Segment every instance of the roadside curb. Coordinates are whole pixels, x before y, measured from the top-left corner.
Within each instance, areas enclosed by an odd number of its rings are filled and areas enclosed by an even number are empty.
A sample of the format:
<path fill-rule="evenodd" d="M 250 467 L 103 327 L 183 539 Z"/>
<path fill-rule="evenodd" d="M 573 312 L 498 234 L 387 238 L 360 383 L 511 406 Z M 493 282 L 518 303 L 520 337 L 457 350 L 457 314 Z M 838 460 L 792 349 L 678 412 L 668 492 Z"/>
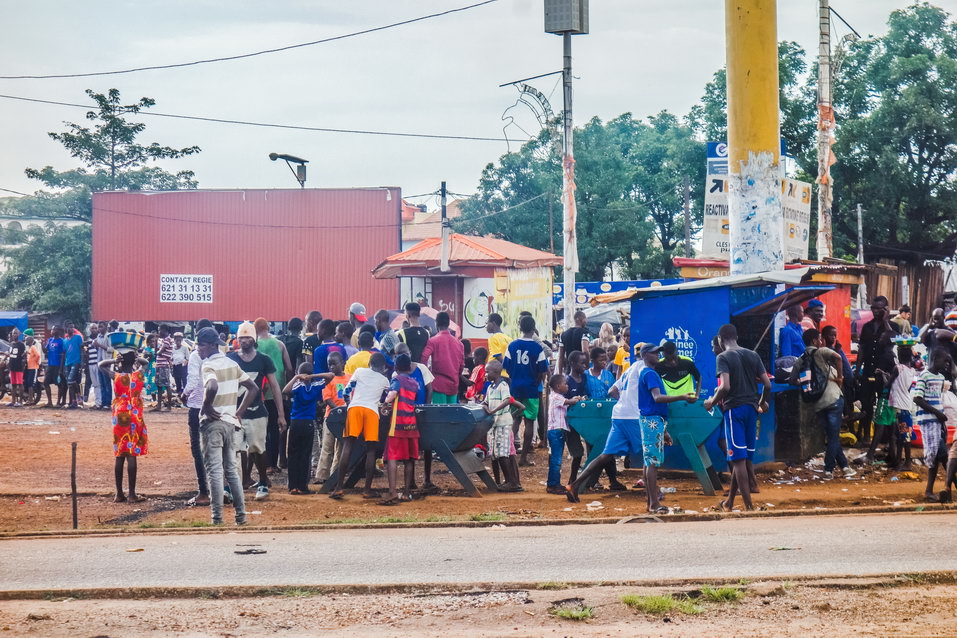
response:
<path fill-rule="evenodd" d="M 736 585 L 746 588 L 766 583 L 790 583 L 825 589 L 870 589 L 894 587 L 917 584 L 957 584 L 957 571 L 944 570 L 930 572 L 867 574 L 847 577 L 793 576 L 755 577 L 744 583 L 739 579 L 699 578 L 602 581 L 574 581 L 561 583 L 561 587 L 540 587 L 541 582 L 461 583 L 433 583 L 362 585 L 358 584 L 336 585 L 252 586 L 160 587 L 18 590 L 0 591 L 0 601 L 29 600 L 62 601 L 68 599 L 84 600 L 101 599 L 141 599 L 145 598 L 174 599 L 194 598 L 213 599 L 340 594 L 355 595 L 398 594 L 428 595 L 459 594 L 466 595 L 495 592 L 526 591 L 543 593 L 574 589 L 601 587 L 674 588 L 695 587 L 705 585 Z"/>
<path fill-rule="evenodd" d="M 810 516 L 849 516 L 861 514 L 926 514 L 957 513 L 957 506 L 936 504 L 909 504 L 905 506 L 881 506 L 820 509 L 791 509 L 726 513 L 716 512 L 696 514 L 676 514 L 655 516 L 645 515 L 622 517 L 511 520 L 493 521 L 425 521 L 385 523 L 338 523 L 303 525 L 196 527 L 111 528 L 96 529 L 0 532 L 0 541 L 81 537 L 159 535 L 246 533 L 367 529 L 527 527 L 575 525 L 698 522 L 760 518 L 780 518 Z"/>

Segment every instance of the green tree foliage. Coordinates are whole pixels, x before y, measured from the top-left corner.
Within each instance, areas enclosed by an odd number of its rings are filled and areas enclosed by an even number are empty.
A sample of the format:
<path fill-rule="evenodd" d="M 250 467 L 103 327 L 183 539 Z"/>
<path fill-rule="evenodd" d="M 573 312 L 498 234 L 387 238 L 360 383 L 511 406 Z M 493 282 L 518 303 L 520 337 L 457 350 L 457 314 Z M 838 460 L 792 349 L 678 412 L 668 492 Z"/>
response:
<path fill-rule="evenodd" d="M 0 305 L 4 308 L 43 312 L 59 312 L 77 321 L 85 321 L 89 315 L 91 276 L 91 228 L 87 225 L 71 227 L 49 223 L 44 227 L 23 231 L 21 237 L 4 239 L 25 242 L 5 249 L 2 254 L 8 268 L 0 277 Z"/>
<path fill-rule="evenodd" d="M 838 127 L 835 151 L 839 162 L 831 169 L 835 176 L 835 254 L 856 253 L 856 203 L 863 204 L 865 254 L 890 256 L 919 262 L 927 258 L 953 256 L 957 247 L 957 62 L 957 24 L 946 11 L 922 2 L 890 14 L 887 34 L 859 41 L 850 48 L 834 88 Z"/>
<path fill-rule="evenodd" d="M 705 158 L 704 145 L 670 113 L 664 112 L 642 121 L 627 113 L 605 123 L 595 117 L 575 132 L 577 224 L 580 280 L 601 280 L 614 263 L 627 277 L 663 277 L 674 272 L 670 257 L 683 239 L 682 182 L 687 174 L 693 187 L 695 226 L 699 227 Z M 476 196 L 465 202 L 463 218 L 456 222 L 456 231 L 484 235 L 495 235 L 514 242 L 545 250 L 549 250 L 549 200 L 552 206 L 554 246 L 561 253 L 561 148 L 554 135 L 545 129 L 537 137 L 523 145 L 519 151 L 506 154 L 483 170 Z M 509 208 L 505 213 L 490 214 Z"/>
<path fill-rule="evenodd" d="M 811 83 L 804 49 L 794 41 L 785 41 L 778 44 L 779 101 L 781 122 L 781 136 L 785 141 L 788 154 L 796 158 L 799 168 L 809 175 L 816 175 L 816 100 L 815 85 Z M 695 130 L 709 141 L 727 141 L 727 104 L 726 67 L 715 72 L 711 81 L 707 83 L 700 103 L 690 109 L 688 120 Z"/>
<path fill-rule="evenodd" d="M 198 145 L 178 149 L 156 143 L 142 144 L 136 140 L 147 126 L 143 123 L 131 122 L 127 118 L 155 105 L 155 99 L 144 97 L 132 104 L 123 105 L 118 89 L 110 89 L 105 95 L 88 89 L 86 93 L 95 103 L 96 109 L 87 112 L 86 119 L 92 124 L 87 126 L 65 121 L 66 131 L 48 133 L 51 138 L 61 143 L 82 165 L 78 168 L 62 171 L 46 166 L 41 169 L 26 168 L 27 176 L 40 181 L 49 191 L 42 191 L 32 198 L 24 198 L 16 204 L 21 215 L 77 218 L 89 221 L 92 217 L 92 192 L 108 190 L 169 190 L 197 187 L 193 171 L 169 172 L 149 163 L 159 160 L 177 159 L 200 152 Z"/>

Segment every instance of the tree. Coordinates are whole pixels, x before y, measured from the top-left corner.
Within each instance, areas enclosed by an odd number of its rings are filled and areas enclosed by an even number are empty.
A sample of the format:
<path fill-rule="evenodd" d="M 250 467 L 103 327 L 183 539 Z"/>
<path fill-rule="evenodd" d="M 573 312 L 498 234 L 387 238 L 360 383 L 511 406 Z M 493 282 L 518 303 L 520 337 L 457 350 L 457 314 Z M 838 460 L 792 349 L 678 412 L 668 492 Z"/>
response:
<path fill-rule="evenodd" d="M 7 269 L 0 277 L 0 306 L 20 310 L 61 313 L 77 322 L 85 322 L 89 315 L 91 278 L 91 228 L 87 225 L 70 227 L 49 223 L 43 228 L 33 228 L 23 232 L 26 242 L 3 251 Z"/>
<path fill-rule="evenodd" d="M 107 190 L 171 190 L 197 187 L 193 171 L 171 173 L 148 163 L 164 159 L 178 159 L 200 152 L 198 145 L 178 149 L 153 142 L 147 145 L 138 143 L 136 138 L 146 129 L 146 124 L 130 122 L 127 118 L 155 105 L 155 99 L 144 97 L 132 104 L 123 105 L 118 89 L 111 89 L 105 94 L 86 89 L 86 94 L 96 103 L 96 110 L 87 111 L 86 119 L 94 124 L 90 127 L 65 121 L 67 131 L 48 133 L 51 138 L 61 143 L 73 157 L 79 160 L 82 166 L 73 170 L 59 171 L 50 166 L 39 169 L 26 168 L 26 175 L 41 182 L 54 192 L 39 192 L 35 198 L 23 198 L 16 206 L 22 215 L 68 217 L 89 221 L 92 217 L 92 192 Z"/>
<path fill-rule="evenodd" d="M 834 226 L 835 253 L 856 254 L 856 204 L 860 201 L 865 211 L 864 238 L 866 254 L 890 256 L 920 263 L 925 259 L 953 256 L 957 247 L 957 91 L 957 24 L 946 11 L 923 2 L 891 13 L 886 35 L 862 40 L 851 46 L 833 91 L 838 125 L 836 151 L 838 162 L 832 169 L 836 180 Z"/>
<path fill-rule="evenodd" d="M 778 44 L 779 100 L 781 123 L 781 135 L 785 142 L 788 154 L 796 158 L 799 168 L 809 175 L 816 175 L 817 165 L 816 157 L 815 132 L 816 95 L 808 69 L 804 48 L 792 41 L 785 41 Z M 709 141 L 727 141 L 727 104 L 726 67 L 715 72 L 712 79 L 706 86 L 700 103 L 691 108 L 688 118 L 689 124 L 701 135 Z"/>
<path fill-rule="evenodd" d="M 613 263 L 628 277 L 661 277 L 672 273 L 671 255 L 683 236 L 683 224 L 680 220 L 683 176 L 688 175 L 695 190 L 696 225 L 700 225 L 701 191 L 704 180 L 704 145 L 694 139 L 690 128 L 680 125 L 676 117 L 665 111 L 643 122 L 626 113 L 606 123 L 595 117 L 575 132 L 577 226 L 580 280 L 602 280 Z M 455 223 L 458 231 L 479 234 L 490 234 L 539 249 L 549 250 L 549 199 L 554 220 L 552 237 L 558 253 L 561 247 L 561 149 L 551 130 L 544 130 L 517 152 L 504 154 L 497 164 L 488 164 L 482 173 L 477 195 L 465 203 L 463 217 Z"/>

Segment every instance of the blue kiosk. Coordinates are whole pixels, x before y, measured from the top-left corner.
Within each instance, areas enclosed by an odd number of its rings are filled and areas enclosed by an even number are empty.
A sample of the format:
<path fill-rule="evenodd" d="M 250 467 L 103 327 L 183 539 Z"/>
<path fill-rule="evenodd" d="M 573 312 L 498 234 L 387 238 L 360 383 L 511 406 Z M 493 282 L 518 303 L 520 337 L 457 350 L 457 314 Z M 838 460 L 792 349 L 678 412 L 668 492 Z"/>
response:
<path fill-rule="evenodd" d="M 714 428 L 703 443 L 702 462 L 690 462 L 685 452 L 690 446 L 676 444 L 666 449 L 664 468 L 693 469 L 702 478 L 702 468 L 706 469 L 709 460 L 718 471 L 726 469 L 727 464 L 717 444 L 720 415 L 710 415 L 703 407 L 703 400 L 714 393 L 717 384 L 716 363 L 711 344 L 721 325 L 732 322 L 738 328 L 740 344 L 760 354 L 769 373 L 773 377 L 777 335 L 776 318 L 779 312 L 794 304 L 800 304 L 831 290 L 833 286 L 801 283 L 810 277 L 812 269 L 808 267 L 750 275 L 734 275 L 600 295 L 593 300 L 592 304 L 631 301 L 630 349 L 643 342 L 657 343 L 664 339 L 675 342 L 679 355 L 692 359 L 702 376 L 701 402 L 676 409 L 671 420 L 698 421 L 696 425 L 678 426 L 689 433 L 689 444 L 707 423 L 713 422 Z M 774 442 L 776 425 L 774 403 L 771 409 L 760 417 L 755 463 L 775 460 Z M 775 392 L 792 388 L 786 385 L 773 385 Z M 569 422 L 574 423 L 575 411 L 569 410 Z"/>

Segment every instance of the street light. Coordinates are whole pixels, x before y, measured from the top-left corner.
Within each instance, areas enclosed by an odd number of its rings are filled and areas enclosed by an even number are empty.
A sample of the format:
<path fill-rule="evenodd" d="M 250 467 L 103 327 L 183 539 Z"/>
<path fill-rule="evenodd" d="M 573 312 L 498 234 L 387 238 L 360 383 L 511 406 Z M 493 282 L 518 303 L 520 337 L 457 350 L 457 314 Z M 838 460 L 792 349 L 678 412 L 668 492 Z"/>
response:
<path fill-rule="evenodd" d="M 269 153 L 269 159 L 273 161 L 280 159 L 284 160 L 299 183 L 302 189 L 304 188 L 306 177 L 306 166 L 307 160 L 288 154 Z M 293 164 L 296 164 L 296 168 L 293 168 Z"/>

